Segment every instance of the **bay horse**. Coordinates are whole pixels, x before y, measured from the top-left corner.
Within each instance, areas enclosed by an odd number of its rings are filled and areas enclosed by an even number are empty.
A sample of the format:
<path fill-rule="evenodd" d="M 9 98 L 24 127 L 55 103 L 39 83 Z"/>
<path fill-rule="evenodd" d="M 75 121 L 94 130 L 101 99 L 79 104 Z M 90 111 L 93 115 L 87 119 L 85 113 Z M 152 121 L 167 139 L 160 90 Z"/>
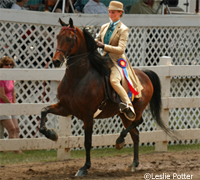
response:
<path fill-rule="evenodd" d="M 110 61 L 108 57 L 103 57 L 98 53 L 96 43 L 93 37 L 85 29 L 81 30 L 77 27 L 73 25 L 73 21 L 70 17 L 68 25 L 60 19 L 59 20 L 62 27 L 57 37 L 57 48 L 52 60 L 55 67 L 61 67 L 66 59 L 66 70 L 64 76 L 59 85 L 57 91 L 58 103 L 46 107 L 41 110 L 41 122 L 39 130 L 40 132 L 50 139 L 56 141 L 58 137 L 56 131 L 45 128 L 46 114 L 51 113 L 57 115 L 66 116 L 73 115 L 82 120 L 84 124 L 85 139 L 84 144 L 86 151 L 86 161 L 83 167 L 80 168 L 76 174 L 76 176 L 83 176 L 87 174 L 87 170 L 91 167 L 90 151 L 92 146 L 92 140 L 93 118 L 100 105 L 103 111 L 94 119 L 111 117 L 115 115 L 119 115 L 126 129 L 122 131 L 119 137 L 116 141 L 116 148 L 121 149 L 124 144 L 124 139 L 129 131 L 134 144 L 134 157 L 133 162 L 127 169 L 134 172 L 139 163 L 138 155 L 139 143 L 139 132 L 136 127 L 143 122 L 142 113 L 150 101 L 150 109 L 152 114 L 156 121 L 166 133 L 170 133 L 168 129 L 164 124 L 160 116 L 161 104 L 161 87 L 159 78 L 155 72 L 148 70 L 142 70 L 134 69 L 134 70 L 140 81 L 143 87 L 141 98 L 135 98 L 133 102 L 132 101 L 136 114 L 136 119 L 133 121 L 128 120 L 119 110 L 118 104 L 111 101 L 112 100 L 107 99 L 105 104 L 105 87 L 104 74 L 109 72 Z"/>

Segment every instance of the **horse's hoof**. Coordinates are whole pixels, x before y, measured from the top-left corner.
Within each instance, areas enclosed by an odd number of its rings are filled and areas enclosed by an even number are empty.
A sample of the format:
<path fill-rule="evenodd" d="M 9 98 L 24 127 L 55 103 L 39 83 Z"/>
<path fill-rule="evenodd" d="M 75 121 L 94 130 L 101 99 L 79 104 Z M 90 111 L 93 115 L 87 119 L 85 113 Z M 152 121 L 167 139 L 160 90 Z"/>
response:
<path fill-rule="evenodd" d="M 43 134 L 44 136 L 47 130 L 46 127 L 41 127 L 43 128 L 39 128 L 39 132 Z"/>
<path fill-rule="evenodd" d="M 47 130 L 46 135 L 46 137 L 54 141 L 57 141 L 58 137 L 57 132 L 53 129 L 49 130 Z"/>
<path fill-rule="evenodd" d="M 138 167 L 139 163 L 138 161 L 134 161 L 131 165 L 126 168 L 125 171 L 131 172 L 135 172 L 136 171 L 136 167 Z"/>
<path fill-rule="evenodd" d="M 51 129 L 51 134 L 50 139 L 54 141 L 57 141 L 58 137 L 58 136 L 57 132 L 53 129 Z"/>
<path fill-rule="evenodd" d="M 123 148 L 125 143 L 125 142 L 124 138 L 122 138 L 119 136 L 116 141 L 115 148 L 119 150 Z"/>
<path fill-rule="evenodd" d="M 77 176 L 83 176 L 87 175 L 87 170 L 80 170 L 74 175 Z"/>
<path fill-rule="evenodd" d="M 125 143 L 125 141 L 123 141 L 123 142 L 118 144 L 118 143 L 115 144 L 115 148 L 119 150 L 123 148 Z"/>
<path fill-rule="evenodd" d="M 129 166 L 125 168 L 125 171 L 130 172 L 135 172 L 136 168 L 135 166 Z"/>

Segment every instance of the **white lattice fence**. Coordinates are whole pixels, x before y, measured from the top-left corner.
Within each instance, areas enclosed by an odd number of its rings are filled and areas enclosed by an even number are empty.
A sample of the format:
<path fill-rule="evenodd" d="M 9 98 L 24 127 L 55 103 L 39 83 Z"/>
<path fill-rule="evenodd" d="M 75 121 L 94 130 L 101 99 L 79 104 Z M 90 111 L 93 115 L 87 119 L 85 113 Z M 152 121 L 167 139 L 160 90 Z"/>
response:
<path fill-rule="evenodd" d="M 56 95 L 57 86 L 58 82 L 52 81 L 35 81 L 31 80 L 33 81 L 17 81 L 15 84 L 15 88 L 16 92 L 17 100 L 20 103 L 40 103 L 57 102 Z M 37 130 L 37 128 L 40 118 L 40 116 L 32 115 L 20 115 L 19 118 L 20 133 L 20 137 L 27 138 L 33 137 L 35 135 L 36 137 L 40 137 L 39 133 L 35 134 Z M 52 115 L 48 115 L 49 120 L 47 124 L 48 127 L 51 128 L 58 129 L 57 116 Z"/>
<path fill-rule="evenodd" d="M 16 63 L 16 67 L 24 68 L 41 68 L 43 67 L 50 61 L 54 51 L 54 47 L 55 37 L 54 38 L 55 31 L 55 27 L 51 26 L 52 27 L 41 25 L 25 24 L 21 23 L 5 22 L 1 22 L 0 25 L 1 37 L 0 35 L 1 47 L 1 54 L 10 56 L 14 59 Z"/>
<path fill-rule="evenodd" d="M 51 141 L 44 138 L 35 139 L 33 138 L 29 139 L 25 138 L 16 140 L 0 140 L 0 150 L 5 151 L 9 151 L 19 149 L 25 150 L 44 149 L 59 149 L 58 154 L 58 159 L 68 158 L 68 154 L 66 149 L 83 147 L 84 141 L 81 130 L 82 130 L 82 126 L 77 119 L 74 119 L 71 125 L 71 119 L 67 119 L 59 120 L 59 138 L 56 143 Z M 162 99 L 163 103 L 163 118 L 165 122 L 171 122 L 169 115 L 169 109 L 178 108 L 184 108 L 193 107 L 193 109 L 200 107 L 200 97 L 169 97 L 168 95 L 170 82 L 169 77 L 178 75 L 183 76 L 184 74 L 193 75 L 200 75 L 198 70 L 200 66 L 169 66 L 164 67 L 147 67 L 152 70 L 161 76 L 162 83 L 164 88 L 163 91 L 163 95 Z M 13 70 L 5 69 L 0 71 L 0 77 L 7 80 L 15 78 L 19 80 L 23 79 L 25 80 L 32 79 L 33 81 L 37 79 L 42 79 L 46 81 L 48 79 L 54 79 L 52 80 L 60 79 L 63 75 L 63 70 L 20 70 L 21 69 Z M 116 129 L 116 123 L 111 121 L 107 119 L 98 124 L 94 123 L 94 130 L 97 130 L 93 137 L 93 146 L 108 146 L 113 145 L 115 141 L 119 134 L 114 133 L 113 129 Z M 178 128 L 173 130 L 177 133 L 180 140 L 184 140 L 199 139 L 200 135 L 199 126 L 199 116 L 197 113 L 194 120 L 194 116 L 188 118 L 183 115 L 180 118 L 184 121 L 179 121 L 176 116 L 175 118 L 173 127 L 176 127 L 176 124 L 179 124 Z M 25 103 L 21 104 L 0 104 L 0 114 L 6 114 L 4 115 L 13 114 L 34 114 L 38 115 L 40 110 L 51 103 L 46 104 L 40 103 Z M 148 130 L 145 132 L 141 132 L 140 137 L 140 141 L 143 143 L 156 142 L 156 145 L 163 144 L 162 146 L 156 146 L 158 150 L 166 150 L 167 146 L 166 142 L 173 140 L 167 136 L 164 132 L 158 130 L 150 132 Z M 195 126 L 187 128 L 183 127 L 185 129 L 180 129 L 180 122 L 182 123 L 195 124 Z M 151 118 L 149 117 L 147 121 L 142 126 L 150 126 L 151 122 L 150 123 Z M 75 124 L 77 129 L 74 131 L 79 133 L 75 136 L 69 132 L 74 130 Z M 127 144 L 133 144 L 129 135 L 126 139 Z M 56 73 L 56 77 L 52 75 Z M 23 73 L 26 76 L 22 76 Z"/>
<path fill-rule="evenodd" d="M 189 21 L 186 17 L 173 16 L 170 20 L 169 16 L 138 16 L 124 15 L 123 22 L 129 26 L 130 30 L 127 48 L 125 53 L 133 66 L 153 66 L 158 65 L 160 56 L 165 55 L 171 56 L 173 65 L 200 65 L 199 46 L 199 40 L 200 34 L 197 17 L 190 16 Z M 54 14 L 28 12 L 9 11 L 1 10 L 0 15 L 0 56 L 9 55 L 15 60 L 17 68 L 44 68 L 45 66 L 53 69 L 51 59 L 56 47 L 56 36 L 59 31 L 60 26 L 57 22 L 60 15 Z M 17 81 L 15 86 L 17 95 L 17 101 L 20 103 L 52 103 L 56 102 L 56 82 L 48 81 L 31 81 L 25 80 L 23 81 Z M 170 110 L 170 125 L 171 129 L 199 128 L 200 111 L 199 108 L 179 108 Z M 199 97 L 200 83 L 199 77 L 180 77 L 172 77 L 170 91 L 172 97 Z M 89 29 L 94 36 L 98 33 L 101 25 L 108 21 L 107 16 L 99 15 L 100 16 L 80 15 L 70 15 L 74 19 L 75 25 L 81 28 L 87 25 Z M 101 119 L 94 122 L 94 135 L 119 133 L 123 127 L 119 118 L 117 116 L 105 120 Z M 36 127 L 38 123 L 39 116 L 33 115 L 23 115 L 19 117 L 21 130 L 20 137 L 33 137 L 36 131 Z M 138 127 L 140 131 L 151 131 L 157 128 L 148 110 L 143 113 L 144 123 Z M 72 135 L 76 136 L 83 135 L 82 122 L 74 117 L 72 121 Z M 53 127 L 57 129 L 57 117 L 53 116 L 49 117 L 48 127 Z M 63 21 L 68 21 L 69 15 L 62 15 Z M 13 20 L 13 16 L 17 17 Z M 38 133 L 36 137 L 40 136 Z"/>

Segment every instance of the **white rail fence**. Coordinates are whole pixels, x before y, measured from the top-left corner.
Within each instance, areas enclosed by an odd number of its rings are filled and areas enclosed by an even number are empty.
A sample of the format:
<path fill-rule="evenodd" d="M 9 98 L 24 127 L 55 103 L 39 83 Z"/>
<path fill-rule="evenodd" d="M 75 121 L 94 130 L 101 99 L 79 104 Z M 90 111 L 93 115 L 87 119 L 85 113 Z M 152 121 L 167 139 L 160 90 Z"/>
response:
<path fill-rule="evenodd" d="M 34 138 L 12 139 L 4 139 L 0 140 L 0 151 L 11 151 L 20 149 L 24 150 L 57 149 L 57 159 L 61 160 L 69 158 L 69 154 L 70 148 L 75 148 L 84 147 L 84 136 L 71 136 L 71 117 L 59 117 L 59 137 L 56 143 L 45 138 Z M 170 81 L 171 77 L 178 76 L 200 76 L 200 65 L 193 65 L 173 66 L 170 61 L 161 58 L 160 62 L 165 65 L 146 67 L 140 67 L 138 69 L 147 68 L 152 70 L 158 74 L 161 80 L 162 86 L 162 99 L 163 107 L 162 116 L 165 123 L 169 125 L 169 110 L 173 108 L 200 108 L 200 97 L 170 97 Z M 15 69 L 11 70 L 3 69 L 0 72 L 0 80 L 9 80 L 13 79 L 18 80 L 59 80 L 63 77 L 64 71 L 63 69 Z M 11 114 L 16 115 L 40 115 L 40 112 L 43 107 L 53 103 L 22 103 L 20 104 L 0 104 L 0 115 L 9 115 Z M 166 133 L 158 128 L 157 130 L 144 132 L 140 132 L 140 143 L 155 142 L 156 144 L 156 151 L 167 151 L 167 142 L 173 140 L 165 134 Z M 119 135 L 117 132 L 117 134 L 113 134 L 93 135 L 92 142 L 92 146 L 104 146 L 115 145 L 115 141 Z M 178 139 L 183 140 L 195 140 L 200 139 L 200 128 L 194 128 L 192 129 L 178 129 L 173 130 L 178 134 Z M 132 141 L 129 135 L 126 138 L 126 144 L 132 144 Z M 3 129 L 4 128 L 0 127 L 0 137 L 3 137 Z M 200 119 L 194 122 L 199 123 Z"/>
<path fill-rule="evenodd" d="M 33 139 L 40 115 L 40 111 L 42 107 L 56 102 L 56 85 L 55 80 L 60 80 L 63 75 L 63 70 L 42 70 L 48 61 L 51 68 L 51 60 L 56 47 L 56 36 L 61 28 L 58 22 L 59 17 L 67 23 L 70 17 L 74 20 L 74 24 L 80 28 L 89 27 L 94 36 L 99 32 L 100 26 L 108 21 L 108 15 L 69 14 L 49 13 L 1 9 L 0 14 L 0 56 L 9 55 L 15 60 L 17 68 L 26 68 L 12 71 L 0 71 L 0 79 L 13 78 L 16 80 L 15 88 L 17 96 L 17 102 L 18 104 L 0 107 L 0 113 L 5 112 L 8 114 L 19 114 L 20 140 L 1 140 L 0 143 L 0 149 L 8 150 L 13 148 L 32 149 L 42 148 L 47 149 L 56 148 L 62 148 L 58 152 L 58 157 L 65 153 L 68 156 L 69 147 L 83 147 L 83 123 L 74 117 L 68 121 L 66 118 L 60 118 L 58 124 L 58 118 L 52 115 L 48 116 L 47 127 L 56 129 L 59 133 L 59 141 L 55 143 L 43 138 L 39 133 L 35 134 L 37 139 Z M 168 15 L 164 16 L 160 15 L 128 15 L 124 14 L 122 21 L 130 28 L 127 48 L 125 52 L 130 61 L 133 66 L 145 66 L 154 70 L 158 73 L 162 80 L 163 86 L 163 117 L 171 129 L 177 130 L 183 134 L 182 140 L 178 141 L 170 141 L 168 144 L 200 142 L 199 138 L 200 118 L 200 111 L 199 104 L 200 90 L 199 67 L 200 63 L 199 44 L 200 30 L 199 15 Z M 93 146 L 108 146 L 114 144 L 119 132 L 121 132 L 123 126 L 118 116 L 114 116 L 113 118 L 96 120 L 94 123 L 93 134 Z M 141 133 L 140 140 L 144 144 L 155 144 L 150 142 L 156 142 L 156 150 L 166 150 L 168 137 L 160 131 L 156 131 L 156 126 L 147 108 L 143 114 L 144 121 L 138 128 Z M 192 65 L 188 66 L 152 67 L 148 66 L 157 66 L 159 62 L 159 57 L 164 55 L 171 56 L 173 65 Z M 132 144 L 130 137 L 127 137 L 126 144 Z M 3 137 L 7 138 L 6 130 Z M 62 121 L 65 125 L 59 125 Z M 66 130 L 62 131 L 61 127 Z M 75 139 L 79 136 L 79 140 Z M 2 144 L 1 141 L 6 143 Z"/>
<path fill-rule="evenodd" d="M 56 48 L 56 37 L 61 27 L 57 20 L 60 18 L 67 23 L 70 17 L 74 20 L 74 24 L 80 28 L 86 27 L 90 29 L 94 37 L 100 30 L 100 26 L 108 21 L 108 15 L 73 14 L 45 13 L 41 12 L 1 9 L 0 14 L 0 57 L 7 55 L 11 57 L 15 60 L 17 68 L 43 69 L 47 64 L 50 68 L 52 64 L 51 60 Z M 164 16 L 160 15 L 127 15 L 125 14 L 121 20 L 130 28 L 127 48 L 125 52 L 130 61 L 132 66 L 155 66 L 159 64 L 159 57 L 166 55 L 172 57 L 172 65 L 200 65 L 200 37 L 200 30 L 199 15 L 168 15 Z M 18 103 L 54 103 L 57 101 L 56 96 L 56 83 L 46 80 L 44 86 L 44 81 L 34 80 L 17 80 L 15 85 Z M 169 110 L 169 127 L 172 129 L 178 129 L 199 128 L 200 124 L 199 120 L 200 108 L 173 108 Z M 198 76 L 192 77 L 176 76 L 171 78 L 170 83 L 170 97 L 200 97 L 200 80 Z M 99 120 L 94 122 L 93 135 L 111 134 L 115 134 L 120 132 L 123 126 L 118 116 L 112 118 Z M 20 138 L 32 138 L 35 133 L 39 118 L 39 115 L 20 115 L 19 119 L 20 133 Z M 138 128 L 140 132 L 145 131 L 152 131 L 157 129 L 154 121 L 148 121 L 153 118 L 146 109 L 143 114 L 144 121 Z M 81 136 L 85 133 L 82 128 L 83 123 L 73 116 L 72 121 L 71 135 L 76 136 Z M 48 117 L 47 127 L 58 129 L 56 116 L 52 115 Z M 195 143 L 197 140 L 189 140 L 185 141 L 170 141 L 169 144 L 182 143 Z M 35 137 L 42 137 L 38 132 Z M 144 143 L 147 144 L 154 144 L 152 143 Z M 5 136 L 7 139 L 7 132 Z"/>

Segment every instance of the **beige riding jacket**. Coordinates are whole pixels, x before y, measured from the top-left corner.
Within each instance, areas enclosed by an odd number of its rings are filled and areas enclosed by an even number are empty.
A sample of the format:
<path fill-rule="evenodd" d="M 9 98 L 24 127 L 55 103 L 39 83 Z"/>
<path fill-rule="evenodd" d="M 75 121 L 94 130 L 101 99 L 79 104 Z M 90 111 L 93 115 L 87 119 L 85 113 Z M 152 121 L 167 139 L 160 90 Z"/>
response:
<path fill-rule="evenodd" d="M 115 65 L 121 69 L 117 62 L 120 58 L 122 58 L 126 60 L 128 64 L 127 66 L 127 70 L 130 78 L 133 84 L 134 89 L 140 93 L 136 96 L 134 97 L 139 98 L 141 97 L 141 91 L 143 88 L 139 80 L 129 62 L 127 58 L 124 53 L 125 51 L 128 38 L 129 28 L 126 26 L 120 21 L 117 25 L 110 39 L 109 44 L 105 44 L 104 46 L 104 50 L 103 55 L 104 56 L 108 53 L 109 56 Z M 96 39 L 96 41 L 100 41 L 100 42 L 104 43 L 104 37 L 110 25 L 110 23 L 105 23 L 107 24 L 102 25 L 98 36 Z"/>

